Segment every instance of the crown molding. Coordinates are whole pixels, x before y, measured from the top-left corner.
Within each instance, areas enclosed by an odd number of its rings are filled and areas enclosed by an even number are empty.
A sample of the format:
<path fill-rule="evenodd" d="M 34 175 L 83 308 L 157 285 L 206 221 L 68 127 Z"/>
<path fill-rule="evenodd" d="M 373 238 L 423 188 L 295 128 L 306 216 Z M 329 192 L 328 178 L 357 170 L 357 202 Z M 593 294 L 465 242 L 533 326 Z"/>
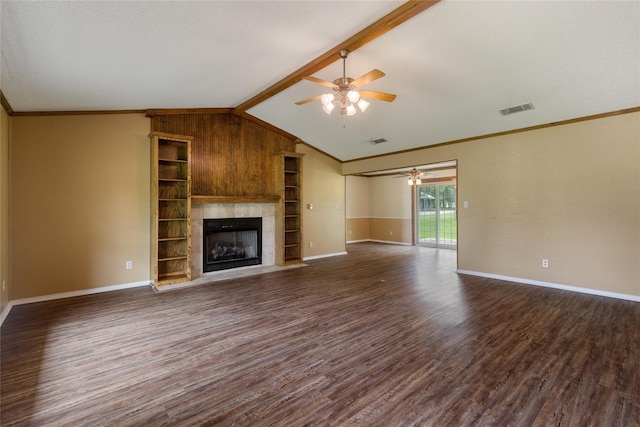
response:
<path fill-rule="evenodd" d="M 371 156 L 341 161 L 344 164 L 376 158 L 419 151 L 450 145 L 474 141 L 512 134 L 525 132 L 552 127 L 592 120 L 632 113 L 640 112 L 640 106 L 603 113 L 570 119 L 527 127 L 466 138 L 439 143 L 425 146 L 391 152 Z"/>
<path fill-rule="evenodd" d="M 71 110 L 67 111 L 37 111 L 15 112 L 10 115 L 15 116 L 23 116 L 21 117 L 30 116 L 68 116 L 73 115 L 77 116 L 82 115 L 96 115 L 119 114 L 144 114 L 147 110 Z"/>

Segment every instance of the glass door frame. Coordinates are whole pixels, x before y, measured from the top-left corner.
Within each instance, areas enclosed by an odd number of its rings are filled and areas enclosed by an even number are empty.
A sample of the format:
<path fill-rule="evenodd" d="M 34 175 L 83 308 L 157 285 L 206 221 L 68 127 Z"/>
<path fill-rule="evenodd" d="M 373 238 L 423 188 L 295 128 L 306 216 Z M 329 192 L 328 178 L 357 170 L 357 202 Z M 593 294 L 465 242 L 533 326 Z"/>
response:
<path fill-rule="evenodd" d="M 416 245 L 430 247 L 452 249 L 457 249 L 458 214 L 458 208 L 457 179 L 453 177 L 451 178 L 432 180 L 427 180 L 422 184 L 414 186 L 414 198 L 413 196 L 414 226 L 415 230 L 414 235 L 414 241 Z M 435 193 L 436 197 L 435 201 L 436 229 L 436 238 L 434 243 L 424 242 L 420 242 L 420 191 L 420 187 L 427 187 L 430 186 L 435 187 Z M 440 185 L 450 185 L 454 187 L 455 207 L 453 211 L 455 214 L 455 221 L 456 235 L 455 244 L 441 243 L 440 230 Z"/>

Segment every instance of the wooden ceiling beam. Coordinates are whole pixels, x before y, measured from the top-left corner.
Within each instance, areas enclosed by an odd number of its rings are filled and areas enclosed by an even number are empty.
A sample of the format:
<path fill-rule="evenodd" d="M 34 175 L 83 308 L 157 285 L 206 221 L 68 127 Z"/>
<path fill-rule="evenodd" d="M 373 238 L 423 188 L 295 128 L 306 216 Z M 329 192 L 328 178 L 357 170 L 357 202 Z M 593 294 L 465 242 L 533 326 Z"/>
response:
<path fill-rule="evenodd" d="M 5 97 L 1 90 L 0 91 L 0 104 L 5 110 L 9 116 L 13 115 L 14 111 L 11 106 L 9 102 Z"/>
<path fill-rule="evenodd" d="M 352 52 L 382 35 L 439 2 L 441 0 L 410 0 L 356 34 L 323 54 L 250 99 L 235 107 L 234 114 L 240 114 L 299 82 L 303 77 L 311 75 L 340 59 L 339 52 L 344 49 Z"/>

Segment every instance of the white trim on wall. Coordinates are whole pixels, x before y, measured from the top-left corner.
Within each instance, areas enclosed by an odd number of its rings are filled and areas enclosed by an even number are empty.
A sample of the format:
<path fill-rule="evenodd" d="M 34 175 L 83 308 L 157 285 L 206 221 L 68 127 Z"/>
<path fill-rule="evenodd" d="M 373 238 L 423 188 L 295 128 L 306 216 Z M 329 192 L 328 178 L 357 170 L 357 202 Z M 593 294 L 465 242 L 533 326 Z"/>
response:
<path fill-rule="evenodd" d="M 11 301 L 9 301 L 5 306 L 1 313 L 0 314 L 0 327 L 8 315 L 13 305 Z"/>
<path fill-rule="evenodd" d="M 461 269 L 457 269 L 456 273 L 506 281 L 517 283 L 551 288 L 587 294 L 607 297 L 640 302 L 640 296 L 619 293 L 594 289 L 574 286 L 541 281 L 501 275 L 479 272 Z"/>
<path fill-rule="evenodd" d="M 304 257 L 303 260 L 304 261 L 316 259 L 338 256 L 347 255 L 347 251 L 341 251 L 343 252 L 332 253 L 319 255 Z"/>
<path fill-rule="evenodd" d="M 356 240 L 346 241 L 347 244 L 351 243 L 370 242 L 389 244 L 398 245 L 412 246 L 412 243 L 408 242 L 391 241 L 372 239 L 363 239 L 361 240 Z"/>

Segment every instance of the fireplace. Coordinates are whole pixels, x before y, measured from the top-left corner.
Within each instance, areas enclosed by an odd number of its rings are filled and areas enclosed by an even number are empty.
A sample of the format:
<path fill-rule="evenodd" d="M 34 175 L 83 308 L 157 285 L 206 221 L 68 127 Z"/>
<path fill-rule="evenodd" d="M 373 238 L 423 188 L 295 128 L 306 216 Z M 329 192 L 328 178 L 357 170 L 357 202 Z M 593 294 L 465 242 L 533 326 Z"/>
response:
<path fill-rule="evenodd" d="M 262 218 L 239 218 L 203 219 L 203 272 L 208 272 L 240 267 L 262 264 Z"/>

